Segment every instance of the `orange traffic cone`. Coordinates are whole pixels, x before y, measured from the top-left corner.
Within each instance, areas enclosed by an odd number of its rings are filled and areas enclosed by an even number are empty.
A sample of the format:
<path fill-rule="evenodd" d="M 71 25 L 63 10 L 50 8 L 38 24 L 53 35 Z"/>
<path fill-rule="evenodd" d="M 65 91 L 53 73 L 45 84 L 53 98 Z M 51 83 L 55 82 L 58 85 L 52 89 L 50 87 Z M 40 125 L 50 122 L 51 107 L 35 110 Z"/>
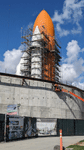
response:
<path fill-rule="evenodd" d="M 62 130 L 60 128 L 60 150 L 63 150 L 62 139 Z"/>

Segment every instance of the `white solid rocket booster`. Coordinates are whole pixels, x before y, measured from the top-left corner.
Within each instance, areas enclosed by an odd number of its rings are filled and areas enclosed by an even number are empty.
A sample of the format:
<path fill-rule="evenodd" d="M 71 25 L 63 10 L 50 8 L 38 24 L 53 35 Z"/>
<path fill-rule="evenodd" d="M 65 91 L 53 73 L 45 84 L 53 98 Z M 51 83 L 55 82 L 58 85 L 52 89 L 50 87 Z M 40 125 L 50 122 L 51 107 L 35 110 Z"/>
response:
<path fill-rule="evenodd" d="M 40 31 L 37 25 L 36 27 L 32 37 L 32 45 L 30 45 L 37 48 L 33 48 L 31 52 L 31 77 L 38 78 L 42 78 L 42 63 L 41 48 L 41 44 L 39 43 L 42 43 L 38 41 L 42 39 Z"/>

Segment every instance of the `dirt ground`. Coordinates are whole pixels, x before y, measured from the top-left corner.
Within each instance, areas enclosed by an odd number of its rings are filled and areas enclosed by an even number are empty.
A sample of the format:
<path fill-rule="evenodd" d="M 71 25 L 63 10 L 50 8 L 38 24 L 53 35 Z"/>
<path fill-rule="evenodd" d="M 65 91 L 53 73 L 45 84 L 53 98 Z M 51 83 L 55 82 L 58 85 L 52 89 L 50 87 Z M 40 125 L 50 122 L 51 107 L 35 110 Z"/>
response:
<path fill-rule="evenodd" d="M 84 142 L 79 142 L 75 144 L 74 145 L 84 146 Z"/>

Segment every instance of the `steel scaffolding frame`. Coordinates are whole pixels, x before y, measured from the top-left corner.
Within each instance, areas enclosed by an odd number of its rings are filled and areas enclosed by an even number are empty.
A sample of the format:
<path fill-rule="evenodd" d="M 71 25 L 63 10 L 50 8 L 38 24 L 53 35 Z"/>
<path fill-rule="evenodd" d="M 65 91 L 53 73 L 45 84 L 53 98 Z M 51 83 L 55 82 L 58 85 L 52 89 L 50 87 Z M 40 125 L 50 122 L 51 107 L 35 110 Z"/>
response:
<path fill-rule="evenodd" d="M 52 42 L 55 44 L 50 44 L 49 36 L 46 30 L 44 25 L 40 27 L 41 37 L 43 38 L 36 40 L 32 41 L 32 36 L 40 35 L 38 34 L 33 35 L 33 30 L 30 28 L 28 28 L 24 33 L 23 31 L 23 36 L 21 37 L 25 40 L 22 42 L 21 43 L 25 45 L 25 47 L 23 51 L 22 52 L 27 54 L 28 55 L 21 58 L 25 61 L 21 64 L 23 65 L 23 70 L 22 68 L 20 69 L 22 74 L 25 76 L 31 77 L 35 77 L 36 74 L 31 75 L 31 70 L 35 68 L 33 68 L 31 67 L 31 63 L 42 63 L 41 70 L 42 70 L 41 75 L 42 75 L 41 78 L 47 80 L 55 81 L 59 82 L 59 71 L 60 73 L 59 66 L 60 66 L 59 63 L 61 58 L 59 49 L 58 48 L 58 47 L 61 48 L 58 44 L 56 40 L 55 41 L 54 37 Z M 31 62 L 31 57 L 41 57 L 41 60 L 42 61 L 37 61 Z M 39 54 L 32 56 L 32 52 L 37 51 L 40 50 L 41 54 L 41 56 Z M 34 42 L 36 41 L 38 42 L 40 46 L 32 46 L 33 41 Z M 37 74 L 38 78 L 39 78 L 40 75 Z M 38 66 L 38 68 L 36 67 L 36 69 L 40 69 Z"/>

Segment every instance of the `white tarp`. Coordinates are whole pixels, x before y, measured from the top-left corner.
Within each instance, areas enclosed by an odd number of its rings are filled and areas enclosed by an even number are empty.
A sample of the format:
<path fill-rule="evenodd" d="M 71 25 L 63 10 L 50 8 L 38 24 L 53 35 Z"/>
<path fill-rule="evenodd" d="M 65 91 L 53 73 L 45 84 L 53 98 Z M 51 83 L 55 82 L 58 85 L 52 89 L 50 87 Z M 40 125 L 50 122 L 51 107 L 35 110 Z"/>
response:
<path fill-rule="evenodd" d="M 37 127 L 38 135 L 40 136 L 53 135 L 57 135 L 57 119 L 37 119 Z"/>

